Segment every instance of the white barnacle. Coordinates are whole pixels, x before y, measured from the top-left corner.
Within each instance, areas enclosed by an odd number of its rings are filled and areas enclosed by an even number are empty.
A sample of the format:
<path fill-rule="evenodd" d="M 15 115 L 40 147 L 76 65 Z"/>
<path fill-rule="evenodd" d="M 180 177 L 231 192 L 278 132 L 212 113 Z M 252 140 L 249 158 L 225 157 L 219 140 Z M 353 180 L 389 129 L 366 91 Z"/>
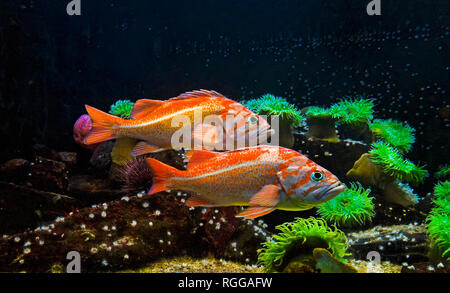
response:
<path fill-rule="evenodd" d="M 170 236 L 171 236 L 171 232 L 169 231 L 167 231 L 167 235 Z"/>
<path fill-rule="evenodd" d="M 45 244 L 44 240 L 39 240 L 39 245 L 42 246 Z"/>
<path fill-rule="evenodd" d="M 129 197 L 127 196 L 125 196 L 120 199 L 127 202 L 129 201 Z"/>
<path fill-rule="evenodd" d="M 162 213 L 161 212 L 160 210 L 156 210 L 154 214 L 157 216 L 158 216 Z"/>
<path fill-rule="evenodd" d="M 92 213 L 91 213 L 87 216 L 91 219 L 92 219 L 96 216 Z"/>
<path fill-rule="evenodd" d="M 149 223 L 149 226 L 153 226 L 153 222 L 151 220 Z"/>
<path fill-rule="evenodd" d="M 131 226 L 134 227 L 137 225 L 137 221 L 135 220 L 134 219 L 131 223 Z"/>
<path fill-rule="evenodd" d="M 159 241 L 160 244 L 163 244 L 164 242 L 161 238 Z"/>
<path fill-rule="evenodd" d="M 106 225 L 102 227 L 102 230 L 106 231 L 110 230 L 109 229 L 108 225 Z"/>
<path fill-rule="evenodd" d="M 101 217 L 105 218 L 107 215 L 106 211 L 102 211 L 101 216 Z"/>
<path fill-rule="evenodd" d="M 14 239 L 14 242 L 18 243 L 19 241 L 20 243 L 21 238 L 18 236 L 17 235 Z"/>
<path fill-rule="evenodd" d="M 26 246 L 30 246 L 32 244 L 30 243 L 32 242 L 28 241 L 24 243 L 25 248 Z"/>
<path fill-rule="evenodd" d="M 27 247 L 28 248 L 26 248 L 23 250 L 24 254 L 29 254 L 31 251 L 31 249 Z"/>
<path fill-rule="evenodd" d="M 212 219 L 211 219 L 207 222 L 212 225 L 214 223 Z"/>
<path fill-rule="evenodd" d="M 149 207 L 149 203 L 148 202 L 144 202 L 142 205 L 143 208 L 148 208 Z"/>
<path fill-rule="evenodd" d="M 129 255 L 127 254 L 125 254 L 124 257 L 124 259 L 127 259 L 125 260 L 129 259 Z"/>
<path fill-rule="evenodd" d="M 98 249 L 94 247 L 93 248 L 92 247 L 90 251 L 91 253 L 92 254 L 96 254 L 98 251 Z"/>

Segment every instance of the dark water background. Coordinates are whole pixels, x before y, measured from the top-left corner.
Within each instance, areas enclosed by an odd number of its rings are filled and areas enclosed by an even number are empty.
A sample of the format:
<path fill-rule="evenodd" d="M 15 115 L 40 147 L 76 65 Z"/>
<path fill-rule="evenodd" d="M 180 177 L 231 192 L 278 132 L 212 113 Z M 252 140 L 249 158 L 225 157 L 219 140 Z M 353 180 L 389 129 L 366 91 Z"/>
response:
<path fill-rule="evenodd" d="M 367 0 L 316 1 L 312 0 L 145 1 L 82 0 L 82 16 L 69 16 L 65 13 L 68 0 L 47 0 L 31 1 L 1 0 L 0 5 L 0 132 L 1 142 L 0 162 L 10 158 L 29 156 L 33 143 L 42 143 L 59 150 L 81 150 L 72 140 L 72 125 L 84 111 L 84 103 L 105 110 L 117 99 L 168 98 L 186 91 L 203 88 L 216 90 L 231 98 L 254 97 L 268 92 L 286 97 L 300 108 L 312 105 L 327 106 L 346 95 L 361 95 L 376 98 L 376 118 L 391 118 L 408 122 L 417 129 L 417 141 L 409 157 L 433 168 L 448 161 L 449 134 L 448 115 L 449 71 L 449 0 L 382 0 L 382 16 L 369 17 L 366 13 Z"/>

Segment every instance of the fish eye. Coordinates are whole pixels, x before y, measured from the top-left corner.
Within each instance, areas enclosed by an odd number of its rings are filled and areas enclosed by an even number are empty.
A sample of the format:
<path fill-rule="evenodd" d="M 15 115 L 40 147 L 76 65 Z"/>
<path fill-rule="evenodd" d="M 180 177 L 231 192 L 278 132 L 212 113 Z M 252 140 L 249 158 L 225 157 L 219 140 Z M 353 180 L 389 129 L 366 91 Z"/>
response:
<path fill-rule="evenodd" d="M 316 171 L 311 174 L 311 179 L 316 182 L 318 182 L 324 179 L 324 177 L 325 177 L 323 173 L 319 171 Z"/>
<path fill-rule="evenodd" d="M 257 116 L 253 115 L 248 118 L 248 123 L 252 124 L 256 124 L 259 120 Z"/>

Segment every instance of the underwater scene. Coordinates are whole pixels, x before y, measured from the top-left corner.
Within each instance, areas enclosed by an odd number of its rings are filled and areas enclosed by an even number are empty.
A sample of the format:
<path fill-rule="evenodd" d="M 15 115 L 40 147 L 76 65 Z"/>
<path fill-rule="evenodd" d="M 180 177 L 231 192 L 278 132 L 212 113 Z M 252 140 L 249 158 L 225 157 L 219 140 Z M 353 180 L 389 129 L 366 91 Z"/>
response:
<path fill-rule="evenodd" d="M 446 0 L 339 0 L 333 1 L 295 0 L 231 0 L 225 1 L 1 0 L 0 11 L 0 273 L 400 273 L 450 273 L 450 123 L 449 74 L 450 2 Z"/>

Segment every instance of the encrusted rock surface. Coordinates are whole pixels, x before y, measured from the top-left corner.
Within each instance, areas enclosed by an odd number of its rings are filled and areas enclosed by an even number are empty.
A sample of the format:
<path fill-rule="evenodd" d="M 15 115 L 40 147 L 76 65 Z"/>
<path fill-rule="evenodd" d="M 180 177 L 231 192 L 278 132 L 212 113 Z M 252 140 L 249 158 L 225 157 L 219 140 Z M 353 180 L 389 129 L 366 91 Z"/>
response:
<path fill-rule="evenodd" d="M 374 251 L 379 253 L 382 261 L 389 261 L 392 263 L 400 264 L 422 262 L 427 261 L 428 239 L 425 225 L 420 225 L 408 224 L 410 225 L 377 226 L 370 229 L 346 234 L 349 240 L 349 250 L 356 259 L 366 260 L 369 252 Z"/>
<path fill-rule="evenodd" d="M 211 239 L 205 231 L 212 229 L 220 230 L 222 225 L 226 225 L 227 216 L 223 219 L 215 216 L 222 213 L 201 208 L 189 208 L 184 204 L 185 194 L 164 192 L 149 196 L 143 193 L 87 208 L 75 210 L 64 217 L 59 217 L 52 223 L 27 232 L 3 236 L 0 240 L 0 271 L 11 272 L 19 271 L 36 272 L 49 272 L 56 266 L 67 265 L 66 254 L 71 251 L 78 251 L 81 256 L 82 272 L 113 271 L 137 268 L 155 260 L 177 256 L 205 257 L 212 254 L 217 258 L 225 258 L 251 264 L 256 262 L 256 252 L 260 244 L 267 239 L 267 231 L 250 221 L 240 221 L 238 228 L 220 243 L 215 239 Z M 252 235 L 249 242 L 248 235 Z"/>

